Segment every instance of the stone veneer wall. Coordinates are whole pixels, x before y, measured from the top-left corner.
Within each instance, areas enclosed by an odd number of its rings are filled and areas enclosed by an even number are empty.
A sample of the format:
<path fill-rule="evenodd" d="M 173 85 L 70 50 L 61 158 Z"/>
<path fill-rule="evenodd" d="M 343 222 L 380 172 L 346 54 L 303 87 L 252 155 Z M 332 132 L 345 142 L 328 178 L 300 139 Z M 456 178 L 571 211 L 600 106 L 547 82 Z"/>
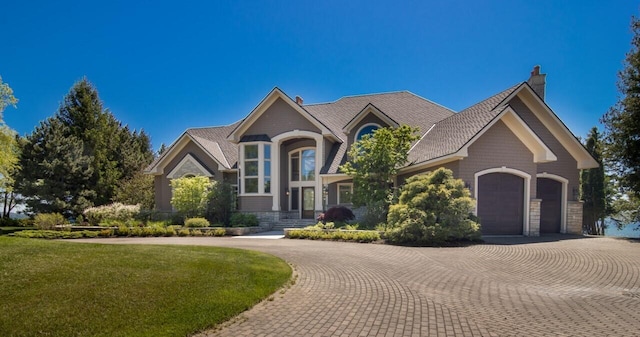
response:
<path fill-rule="evenodd" d="M 566 232 L 568 234 L 575 234 L 580 235 L 582 234 L 583 210 L 583 201 L 568 201 Z"/>
<path fill-rule="evenodd" d="M 255 212 L 243 211 L 241 213 L 251 214 L 255 214 L 259 221 L 259 226 L 263 228 L 268 229 L 272 228 L 275 224 L 279 222 L 280 218 L 280 212 L 276 211 Z"/>
<path fill-rule="evenodd" d="M 540 225 L 541 203 L 542 199 L 530 199 L 529 226 L 529 233 L 523 233 L 527 236 L 535 237 L 540 236 Z"/>

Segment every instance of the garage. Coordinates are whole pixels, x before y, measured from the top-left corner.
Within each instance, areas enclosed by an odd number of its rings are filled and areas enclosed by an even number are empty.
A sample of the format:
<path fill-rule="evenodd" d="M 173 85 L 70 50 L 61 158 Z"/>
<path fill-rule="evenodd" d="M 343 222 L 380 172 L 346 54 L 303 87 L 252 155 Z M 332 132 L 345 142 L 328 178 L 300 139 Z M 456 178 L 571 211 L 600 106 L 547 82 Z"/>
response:
<path fill-rule="evenodd" d="M 483 235 L 523 235 L 524 202 L 524 178 L 508 173 L 490 173 L 478 176 L 478 217 L 479 217 Z"/>
<path fill-rule="evenodd" d="M 541 199 L 540 220 L 540 233 L 560 233 L 561 229 L 562 205 L 562 183 L 556 180 L 545 178 L 537 178 L 537 189 L 536 198 Z"/>

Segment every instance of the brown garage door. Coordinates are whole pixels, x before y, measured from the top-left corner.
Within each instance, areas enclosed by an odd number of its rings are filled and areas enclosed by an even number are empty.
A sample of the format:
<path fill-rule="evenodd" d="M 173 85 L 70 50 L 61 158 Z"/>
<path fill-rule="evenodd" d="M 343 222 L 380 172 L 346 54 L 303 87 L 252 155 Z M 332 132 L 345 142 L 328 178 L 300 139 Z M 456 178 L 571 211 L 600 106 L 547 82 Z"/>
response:
<path fill-rule="evenodd" d="M 504 173 L 492 173 L 483 175 L 478 178 L 478 214 L 484 235 L 522 235 L 523 229 L 524 179 L 515 175 Z"/>
<path fill-rule="evenodd" d="M 553 179 L 543 178 L 537 178 L 537 198 L 543 200 L 541 201 L 540 228 L 540 233 L 559 233 L 561 228 L 561 218 L 562 214 L 561 210 L 562 194 L 562 183 Z"/>

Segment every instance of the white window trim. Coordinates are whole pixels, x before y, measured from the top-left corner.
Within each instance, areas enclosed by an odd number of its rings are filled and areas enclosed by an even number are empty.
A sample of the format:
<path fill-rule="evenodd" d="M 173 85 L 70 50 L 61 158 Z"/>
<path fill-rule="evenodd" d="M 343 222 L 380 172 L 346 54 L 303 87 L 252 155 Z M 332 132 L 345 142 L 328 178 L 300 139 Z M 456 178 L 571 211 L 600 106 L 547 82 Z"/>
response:
<path fill-rule="evenodd" d="M 340 187 L 343 186 L 349 186 L 350 188 L 352 199 L 353 197 L 353 183 L 338 183 L 337 186 L 337 204 L 352 204 L 352 202 L 348 202 L 342 203 L 340 199 Z"/>
<path fill-rule="evenodd" d="M 271 187 L 271 192 L 265 193 L 264 190 L 265 177 L 264 166 L 265 161 L 264 152 L 264 146 L 267 145 L 271 146 L 271 158 L 269 159 L 270 165 L 273 165 L 273 147 L 271 142 L 248 142 L 246 143 L 241 143 L 239 156 L 240 155 L 241 164 L 239 178 L 239 184 L 241 187 L 240 196 L 271 196 L 273 192 L 273 180 L 271 175 L 270 177 L 272 182 Z M 244 167 L 245 161 L 245 145 L 258 145 L 258 156 L 257 160 L 258 166 L 258 192 L 246 192 L 245 173 Z M 273 166 L 271 166 L 271 171 L 273 175 Z M 249 178 L 253 178 L 256 176 L 249 176 Z"/>
<path fill-rule="evenodd" d="M 375 123 L 367 123 L 363 125 L 357 130 L 357 131 L 354 136 L 354 142 L 356 142 L 358 141 L 358 137 L 364 128 L 371 126 L 375 126 L 379 129 L 382 128 L 379 124 Z"/>

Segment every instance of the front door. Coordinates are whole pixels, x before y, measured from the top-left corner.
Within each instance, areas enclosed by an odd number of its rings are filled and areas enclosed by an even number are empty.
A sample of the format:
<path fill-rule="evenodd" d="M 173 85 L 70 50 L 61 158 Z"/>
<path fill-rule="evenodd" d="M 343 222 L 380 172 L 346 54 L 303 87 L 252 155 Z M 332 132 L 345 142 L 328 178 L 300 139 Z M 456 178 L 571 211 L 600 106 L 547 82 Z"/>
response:
<path fill-rule="evenodd" d="M 302 219 L 314 219 L 315 191 L 314 187 L 302 187 Z"/>

